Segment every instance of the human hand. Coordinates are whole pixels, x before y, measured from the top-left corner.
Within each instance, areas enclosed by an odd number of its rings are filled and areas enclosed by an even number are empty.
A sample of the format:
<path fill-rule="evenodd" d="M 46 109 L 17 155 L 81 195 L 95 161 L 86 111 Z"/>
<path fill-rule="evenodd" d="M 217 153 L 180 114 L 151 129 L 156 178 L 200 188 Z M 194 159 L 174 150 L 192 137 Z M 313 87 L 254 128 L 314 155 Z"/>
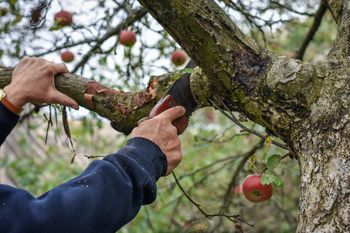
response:
<path fill-rule="evenodd" d="M 175 107 L 171 108 L 148 120 L 146 120 L 139 124 L 131 133 L 131 137 L 141 137 L 150 140 L 159 146 L 162 151 L 165 155 L 167 160 L 167 175 L 181 162 L 182 158 L 181 143 L 179 138 L 177 134 L 177 128 L 172 125 L 172 121 L 184 115 L 186 109 L 180 106 Z"/>
<path fill-rule="evenodd" d="M 72 99 L 56 89 L 54 83 L 54 77 L 56 74 L 69 72 L 65 64 L 59 64 L 53 63 L 41 58 L 31 57 L 24 57 L 16 66 L 12 74 L 12 80 L 10 84 L 4 88 L 8 100 L 17 107 L 22 108 L 27 103 L 31 103 L 40 105 L 44 103 L 56 103 L 78 109 L 79 105 Z"/>

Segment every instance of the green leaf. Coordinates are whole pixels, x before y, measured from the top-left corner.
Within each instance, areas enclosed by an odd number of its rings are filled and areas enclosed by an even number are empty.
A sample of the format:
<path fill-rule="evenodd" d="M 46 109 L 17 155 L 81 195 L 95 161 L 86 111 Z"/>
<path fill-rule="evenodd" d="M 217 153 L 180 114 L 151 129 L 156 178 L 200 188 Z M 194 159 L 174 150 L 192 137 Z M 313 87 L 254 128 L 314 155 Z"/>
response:
<path fill-rule="evenodd" d="M 280 187 L 283 185 L 283 182 L 281 178 L 275 175 L 271 174 L 263 174 L 261 180 L 261 184 L 266 185 L 270 184 L 274 184 L 275 186 Z"/>
<path fill-rule="evenodd" d="M 193 68 L 185 68 L 181 70 L 180 71 L 181 74 L 189 73 L 189 74 L 193 73 Z"/>
<path fill-rule="evenodd" d="M 283 186 L 283 182 L 281 178 L 277 176 L 274 176 L 273 183 L 276 187 L 280 187 Z"/>
<path fill-rule="evenodd" d="M 261 178 L 261 184 L 266 185 L 271 184 L 273 182 L 273 178 L 271 174 L 263 174 Z"/>
<path fill-rule="evenodd" d="M 100 59 L 99 57 L 98 63 L 101 65 L 106 65 L 107 61 L 107 57 L 101 57 Z"/>
<path fill-rule="evenodd" d="M 281 160 L 281 155 L 275 154 L 274 154 L 270 156 L 267 161 L 267 165 L 268 169 L 272 169 L 278 166 Z"/>
<path fill-rule="evenodd" d="M 49 28 L 49 31 L 54 31 L 59 30 L 64 27 L 62 25 L 54 24 L 53 26 Z"/>

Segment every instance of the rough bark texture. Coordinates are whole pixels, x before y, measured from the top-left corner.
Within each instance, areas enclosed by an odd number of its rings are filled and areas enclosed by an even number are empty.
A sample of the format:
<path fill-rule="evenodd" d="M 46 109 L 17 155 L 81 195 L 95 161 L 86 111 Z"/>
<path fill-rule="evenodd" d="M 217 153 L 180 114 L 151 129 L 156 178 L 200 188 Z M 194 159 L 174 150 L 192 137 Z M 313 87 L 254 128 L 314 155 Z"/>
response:
<path fill-rule="evenodd" d="M 210 105 L 209 99 L 214 101 L 219 107 L 223 101 L 233 110 L 241 112 L 287 142 L 291 150 L 299 157 L 301 183 L 300 210 L 298 228 L 298 232 L 349 232 L 350 220 L 350 177 L 349 173 L 350 165 L 350 119 L 349 115 L 350 95 L 350 70 L 349 66 L 350 44 L 350 1 L 340 0 L 329 0 L 328 4 L 339 26 L 339 33 L 326 63 L 319 66 L 315 66 L 290 58 L 275 55 L 258 47 L 251 39 L 247 38 L 214 1 L 206 0 L 140 0 L 140 2 L 188 53 L 203 70 L 196 68 L 191 76 L 192 93 L 201 106 Z M 96 107 L 93 110 L 117 123 L 120 131 L 129 132 L 140 117 L 146 116 L 154 103 L 164 94 L 166 90 L 179 74 L 170 74 L 151 79 L 149 87 L 143 92 L 133 93 L 125 93 L 103 87 L 94 82 L 71 75 L 61 76 L 55 81 L 59 89 L 73 98 L 80 104 L 89 108 L 82 97 L 85 92 L 95 94 L 94 101 Z M 3 84 L 2 80 L 5 76 L 9 82 L 9 71 L 0 68 L 0 88 Z M 100 89 L 106 89 L 103 93 Z"/>
<path fill-rule="evenodd" d="M 116 130 L 125 134 L 129 134 L 133 128 L 137 125 L 137 121 L 143 117 L 147 116 L 154 105 L 166 92 L 174 81 L 181 76 L 181 73 L 172 73 L 164 75 L 151 77 L 147 88 L 143 91 L 131 93 L 132 92 L 125 92 L 104 86 L 93 80 L 70 74 L 59 75 L 55 79 L 56 88 L 60 91 L 76 100 L 79 105 L 97 113 L 101 116 L 109 119 Z M 0 88 L 2 88 L 9 84 L 11 80 L 12 68 L 0 68 Z M 84 94 L 93 95 L 92 104 L 84 98 Z"/>
<path fill-rule="evenodd" d="M 308 119 L 301 126 L 293 139 L 295 150 L 299 152 L 299 158 L 301 177 L 301 186 L 300 209 L 298 228 L 298 232 L 350 232 L 350 123 L 350 71 L 349 67 L 350 43 L 350 1 L 330 1 L 330 7 L 338 23 L 338 34 L 328 57 L 327 63 L 323 65 L 320 73 L 323 77 L 322 87 L 318 98 L 311 108 L 311 113 Z"/>
<path fill-rule="evenodd" d="M 313 105 L 311 114 L 308 120 L 304 122 L 296 138 L 295 143 L 297 149 L 300 153 L 301 186 L 300 209 L 298 232 L 350 232 L 350 123 L 349 111 L 350 107 L 350 75 L 349 65 L 350 45 L 350 22 L 349 17 L 350 5 L 349 1 L 330 1 L 329 3 L 334 16 L 338 23 L 338 34 L 328 57 L 328 62 L 323 67 L 324 82 L 320 91 L 320 98 Z"/>
<path fill-rule="evenodd" d="M 339 25 L 339 33 L 330 54 L 328 62 L 318 67 L 289 58 L 277 56 L 258 48 L 250 39 L 245 37 L 234 24 L 213 1 L 195 0 L 166 0 L 162 1 L 140 0 L 141 3 L 192 57 L 207 76 L 207 84 L 215 88 L 203 88 L 202 96 L 198 98 L 203 103 L 206 98 L 222 98 L 233 109 L 244 113 L 252 120 L 264 126 L 287 142 L 298 157 L 301 169 L 301 190 L 298 232 L 349 232 L 350 218 L 349 194 L 350 180 L 349 172 L 350 164 L 349 148 L 350 144 L 349 115 L 350 89 L 349 68 L 350 38 L 349 1 L 328 1 L 330 8 Z M 219 97 L 214 93 L 220 93 Z"/>
<path fill-rule="evenodd" d="M 260 48 L 249 38 L 245 36 L 214 1 L 193 1 L 179 0 L 177 1 L 140 1 L 143 5 L 189 54 L 202 69 L 208 78 L 207 88 L 203 87 L 207 92 L 202 92 L 201 103 L 209 105 L 205 99 L 212 99 L 220 105 L 216 98 L 221 98 L 231 109 L 243 113 L 256 122 L 264 126 L 271 132 L 289 143 L 292 132 L 292 126 L 296 121 L 300 121 L 310 114 L 310 107 L 318 94 L 318 88 L 321 80 L 317 76 L 317 68 L 294 59 L 274 55 Z"/>
<path fill-rule="evenodd" d="M 350 118 L 349 114 L 350 100 L 350 69 L 345 67 L 349 67 L 349 61 L 341 61 L 331 62 L 323 68 L 324 79 L 323 86 L 321 90 L 319 99 L 312 105 L 310 115 L 296 131 L 293 140 L 294 149 L 298 151 L 301 177 L 300 204 L 300 210 L 298 226 L 298 232 L 350 232 L 350 155 Z"/>

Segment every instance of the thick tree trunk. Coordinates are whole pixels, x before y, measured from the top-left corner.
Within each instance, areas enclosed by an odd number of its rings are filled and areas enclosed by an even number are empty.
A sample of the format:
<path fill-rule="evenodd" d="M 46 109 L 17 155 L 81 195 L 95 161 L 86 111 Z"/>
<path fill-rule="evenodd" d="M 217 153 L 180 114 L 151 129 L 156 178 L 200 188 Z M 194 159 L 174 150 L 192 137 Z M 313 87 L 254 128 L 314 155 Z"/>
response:
<path fill-rule="evenodd" d="M 244 113 L 252 120 L 264 126 L 284 140 L 291 146 L 291 150 L 298 156 L 301 169 L 301 190 L 298 232 L 349 232 L 350 218 L 350 202 L 349 198 L 350 186 L 349 170 L 350 166 L 350 155 L 349 108 L 350 96 L 348 64 L 350 47 L 349 38 L 350 32 L 348 12 L 350 8 L 349 1 L 330 0 L 329 3 L 335 18 L 339 24 L 339 33 L 328 62 L 317 67 L 292 59 L 276 56 L 256 47 L 250 39 L 245 37 L 234 24 L 213 1 L 197 0 L 167 0 L 161 1 L 139 0 L 151 13 L 203 69 L 215 92 L 233 109 Z M 214 98 L 216 93 L 206 92 L 208 98 Z"/>
<path fill-rule="evenodd" d="M 350 90 L 349 47 L 350 23 L 348 15 L 350 8 L 349 1 L 328 0 L 329 4 L 335 18 L 339 24 L 339 33 L 327 62 L 318 67 L 289 58 L 275 55 L 258 47 L 251 39 L 247 38 L 214 1 L 204 0 L 139 0 L 142 4 L 189 54 L 203 70 L 197 68 L 191 76 L 191 84 L 192 92 L 200 106 L 212 105 L 209 100 L 216 102 L 216 106 L 222 106 L 222 101 L 232 110 L 239 111 L 266 128 L 289 144 L 290 150 L 298 156 L 300 165 L 301 189 L 298 232 L 349 232 L 350 218 L 350 178 L 349 174 L 350 164 L 350 118 L 349 114 Z M 153 105 L 162 96 L 179 74 L 171 74 L 152 78 L 146 91 L 135 93 L 125 93 L 104 87 L 94 82 L 71 75 L 60 76 L 56 83 L 59 90 L 74 98 L 80 104 L 117 123 L 120 131 L 128 133 L 140 118 L 147 115 Z M 0 88 L 4 83 L 1 78 L 9 80 L 10 72 L 5 69 L 0 69 Z M 84 94 L 94 94 L 94 105 L 92 109 L 84 99 Z"/>
<path fill-rule="evenodd" d="M 300 178 L 301 188 L 299 221 L 298 224 L 298 232 L 322 232 L 326 233 L 331 232 L 350 232 L 350 123 L 350 117 L 349 113 L 350 101 L 350 83 L 349 68 L 345 69 L 343 67 L 349 67 L 348 61 L 343 62 L 333 62 L 328 66 L 324 67 L 325 77 L 325 81 L 319 99 L 312 107 L 312 111 L 309 119 L 304 122 L 296 134 L 293 141 L 294 149 L 298 151 L 301 177 Z M 341 67 L 341 69 L 336 69 L 336 67 Z M 333 73 L 332 70 L 338 70 Z"/>
<path fill-rule="evenodd" d="M 304 122 L 294 141 L 295 148 L 299 153 L 299 160 L 301 176 L 301 184 L 300 209 L 298 227 L 298 232 L 350 232 L 350 70 L 349 66 L 350 44 L 349 40 L 350 32 L 350 2 L 343 0 L 329 0 L 329 6 L 331 11 L 338 24 L 338 34 L 328 57 L 328 62 L 322 68 L 324 76 L 324 80 L 320 94 L 320 98 L 314 103 L 309 119 Z"/>
<path fill-rule="evenodd" d="M 349 141 L 350 128 L 348 124 L 343 129 L 335 133 L 334 130 L 328 130 L 324 133 L 320 134 L 318 129 L 309 131 L 300 138 L 300 162 L 301 181 L 300 192 L 301 193 L 299 206 L 300 210 L 298 221 L 298 232 L 315 232 L 320 233 L 343 232 L 350 232 L 350 215 L 349 188 L 350 180 L 349 171 L 350 167 L 349 152 L 350 139 Z"/>

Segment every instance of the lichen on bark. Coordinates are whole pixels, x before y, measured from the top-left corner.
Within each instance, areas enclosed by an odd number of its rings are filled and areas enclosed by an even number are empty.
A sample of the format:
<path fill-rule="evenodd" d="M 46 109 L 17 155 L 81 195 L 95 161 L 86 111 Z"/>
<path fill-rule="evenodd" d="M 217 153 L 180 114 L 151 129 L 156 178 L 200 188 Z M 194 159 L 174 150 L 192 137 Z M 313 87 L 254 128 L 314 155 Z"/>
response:
<path fill-rule="evenodd" d="M 350 82 L 349 78 L 350 32 L 350 2 L 345 0 L 328 0 L 329 6 L 339 26 L 338 34 L 327 61 L 323 64 L 316 66 L 290 58 L 278 56 L 259 48 L 250 39 L 243 35 L 238 28 L 213 1 L 195 0 L 167 0 L 161 1 L 139 0 L 155 18 L 189 54 L 202 69 L 206 77 L 205 84 L 193 76 L 199 82 L 191 86 L 202 87 L 202 92 L 196 93 L 197 100 L 204 105 L 209 105 L 207 98 L 220 99 L 233 110 L 242 112 L 252 120 L 262 125 L 288 143 L 294 153 L 298 156 L 301 169 L 301 190 L 298 232 L 349 232 L 349 189 L 350 185 L 349 170 L 349 149 L 350 141 L 349 122 Z"/>
<path fill-rule="evenodd" d="M 117 130 L 125 134 L 129 134 L 134 127 L 137 126 L 137 121 L 143 117 L 147 116 L 157 101 L 162 98 L 175 80 L 181 77 L 182 71 L 151 77 L 145 90 L 137 92 L 126 92 L 110 88 L 90 79 L 85 78 L 72 74 L 66 74 L 55 76 L 55 85 L 58 90 L 74 99 L 79 105 L 84 107 L 99 114 L 99 115 L 108 119 L 112 122 L 112 126 Z M 13 68 L 8 68 L 0 67 L 0 88 L 3 88 L 11 82 L 11 77 Z M 93 96 L 91 100 L 87 100 L 85 94 L 88 94 Z"/>
<path fill-rule="evenodd" d="M 339 24 L 339 32 L 326 62 L 318 66 L 309 64 L 290 58 L 276 55 L 259 47 L 249 38 L 245 36 L 214 1 L 196 0 L 164 0 L 160 1 L 148 0 L 139 0 L 186 51 L 202 69 L 196 68 L 191 76 L 191 86 L 193 94 L 200 106 L 210 106 L 212 99 L 220 108 L 222 100 L 231 110 L 242 112 L 251 119 L 288 143 L 291 150 L 299 157 L 301 189 L 298 232 L 349 232 L 349 218 L 350 208 L 349 204 L 350 130 L 349 108 L 350 98 L 350 66 L 349 62 L 350 48 L 350 4 L 348 0 L 328 1 L 333 13 Z M 165 75 L 151 79 L 149 87 L 143 92 L 129 93 L 109 91 L 95 94 L 95 111 L 113 121 L 121 132 L 129 132 L 136 124 L 137 120 L 146 115 L 159 98 L 161 98 L 174 80 L 179 77 L 178 73 Z M 60 90 L 75 99 L 81 105 L 87 107 L 83 95 L 86 91 L 87 82 L 92 82 L 73 75 L 60 76 L 56 83 Z M 1 77 L 9 77 L 10 70 L 0 69 L 0 86 L 4 83 Z"/>

